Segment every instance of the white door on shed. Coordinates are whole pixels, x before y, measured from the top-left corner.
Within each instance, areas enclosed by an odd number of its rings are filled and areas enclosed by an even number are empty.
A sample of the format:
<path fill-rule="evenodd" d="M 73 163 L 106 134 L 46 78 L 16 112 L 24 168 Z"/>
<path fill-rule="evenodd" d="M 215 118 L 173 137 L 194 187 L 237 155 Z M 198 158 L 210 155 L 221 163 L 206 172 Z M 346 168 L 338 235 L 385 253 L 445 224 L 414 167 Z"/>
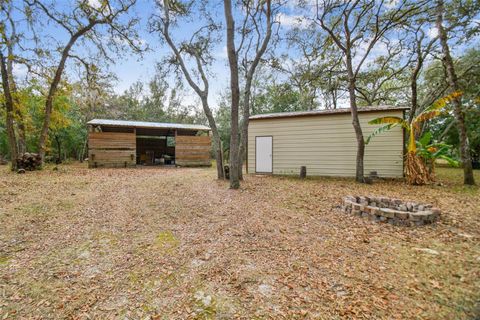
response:
<path fill-rule="evenodd" d="M 256 148 L 255 152 L 256 156 L 256 173 L 272 173 L 272 136 L 266 136 L 260 137 L 256 136 Z"/>

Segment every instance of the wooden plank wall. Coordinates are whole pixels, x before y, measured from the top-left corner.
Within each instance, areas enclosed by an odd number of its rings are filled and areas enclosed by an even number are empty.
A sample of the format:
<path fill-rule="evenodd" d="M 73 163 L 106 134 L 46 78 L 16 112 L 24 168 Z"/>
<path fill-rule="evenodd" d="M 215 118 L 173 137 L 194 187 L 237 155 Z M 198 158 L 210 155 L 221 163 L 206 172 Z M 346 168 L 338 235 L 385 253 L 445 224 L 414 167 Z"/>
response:
<path fill-rule="evenodd" d="M 210 153 L 211 147 L 211 138 L 208 136 L 181 136 L 177 135 L 175 145 L 175 161 L 176 165 L 183 166 L 211 166 L 211 157 Z"/>
<path fill-rule="evenodd" d="M 130 167 L 136 165 L 136 137 L 135 133 L 109 132 L 89 132 L 88 142 L 89 148 L 89 167 Z"/>

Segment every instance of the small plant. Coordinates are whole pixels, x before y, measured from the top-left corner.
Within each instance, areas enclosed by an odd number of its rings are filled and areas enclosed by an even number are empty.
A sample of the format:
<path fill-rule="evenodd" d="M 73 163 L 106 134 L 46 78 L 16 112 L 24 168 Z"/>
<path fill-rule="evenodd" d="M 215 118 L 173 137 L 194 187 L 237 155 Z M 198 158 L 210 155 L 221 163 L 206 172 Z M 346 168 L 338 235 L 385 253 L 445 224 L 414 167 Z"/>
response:
<path fill-rule="evenodd" d="M 417 148 L 417 153 L 420 157 L 424 159 L 428 167 L 431 180 L 434 180 L 435 176 L 435 165 L 437 160 L 440 159 L 445 160 L 450 166 L 457 167 L 460 163 L 449 155 L 453 146 L 443 143 L 432 142 L 432 136 L 431 132 L 427 132 L 416 142 Z"/>
<path fill-rule="evenodd" d="M 420 128 L 421 123 L 436 117 L 445 112 L 445 107 L 454 99 L 461 96 L 462 92 L 453 92 L 453 93 L 436 101 L 433 105 L 427 108 L 410 122 L 400 117 L 392 117 L 390 116 L 377 118 L 368 122 L 372 125 L 385 124 L 385 125 L 374 130 L 370 136 L 366 140 L 367 145 L 373 137 L 387 131 L 399 125 L 407 131 L 409 138 L 405 163 L 405 173 L 408 184 L 418 185 L 422 185 L 432 181 L 434 177 L 428 168 L 426 162 L 417 148 L 417 142 L 415 139 Z M 435 154 L 435 147 L 431 146 L 431 152 L 427 150 L 431 155 Z"/>
<path fill-rule="evenodd" d="M 157 236 L 154 244 L 158 249 L 162 250 L 166 253 L 170 253 L 174 251 L 178 246 L 180 242 L 179 241 L 174 235 L 172 232 L 167 230 L 167 231 L 160 232 Z"/>
<path fill-rule="evenodd" d="M 217 311 L 216 308 L 216 301 L 212 296 L 207 294 L 202 291 L 197 291 L 194 296 L 195 306 L 196 319 L 215 319 Z"/>

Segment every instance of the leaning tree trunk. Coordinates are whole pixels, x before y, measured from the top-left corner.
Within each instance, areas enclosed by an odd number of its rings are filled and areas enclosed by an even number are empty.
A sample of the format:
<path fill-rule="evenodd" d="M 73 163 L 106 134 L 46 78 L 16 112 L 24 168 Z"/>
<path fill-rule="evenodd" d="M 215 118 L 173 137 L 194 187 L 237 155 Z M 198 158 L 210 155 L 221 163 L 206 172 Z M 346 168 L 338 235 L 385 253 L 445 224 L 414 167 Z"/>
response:
<path fill-rule="evenodd" d="M 222 151 L 220 147 L 220 137 L 216 123 L 211 110 L 208 104 L 208 97 L 209 87 L 208 80 L 201 64 L 202 59 L 197 54 L 193 53 L 197 63 L 197 69 L 204 84 L 204 89 L 202 90 L 195 82 L 185 64 L 180 51 L 176 47 L 170 36 L 169 31 L 170 18 L 169 17 L 169 0 L 164 0 L 165 18 L 163 27 L 161 32 L 174 54 L 181 69 L 186 79 L 190 86 L 198 95 L 201 99 L 203 108 L 209 124 L 212 130 L 215 158 L 216 156 L 217 176 L 218 179 L 224 179 L 223 162 Z"/>
<path fill-rule="evenodd" d="M 418 57 L 416 65 L 414 70 L 411 76 L 410 82 L 411 90 L 411 108 L 408 121 L 410 123 L 412 122 L 416 114 L 418 107 L 418 89 L 417 87 L 418 77 L 423 65 L 423 59 L 421 55 L 422 54 L 421 52 L 417 52 Z"/>
<path fill-rule="evenodd" d="M 57 91 L 65 66 L 67 60 L 69 56 L 70 51 L 77 40 L 93 28 L 95 24 L 100 23 L 96 20 L 91 20 L 88 25 L 74 33 L 69 41 L 62 51 L 61 58 L 55 72 L 55 74 L 51 83 L 45 104 L 45 112 L 44 119 L 39 138 L 38 147 L 40 157 L 43 165 L 46 149 L 46 145 L 50 123 L 53 106 L 53 101 Z"/>
<path fill-rule="evenodd" d="M 464 184 L 469 185 L 474 185 L 475 183 L 468 139 L 464 114 L 461 102 L 460 97 L 453 98 L 454 112 L 459 133 L 461 157 L 464 171 Z M 455 70 L 453 60 L 450 53 L 450 49 L 448 43 L 448 38 L 447 33 L 443 26 L 444 4 L 442 0 L 437 0 L 437 19 L 436 23 L 442 50 L 444 55 L 443 59 L 443 63 L 446 70 L 448 84 L 453 91 L 460 91 L 458 80 Z"/>
<path fill-rule="evenodd" d="M 1 74 L 3 91 L 4 91 L 5 100 L 4 104 L 6 108 L 6 123 L 7 133 L 9 144 L 12 170 L 17 170 L 17 160 L 18 154 L 16 138 L 14 128 L 14 109 L 13 100 L 10 89 L 5 59 L 3 55 L 0 50 L 0 56 Z"/>
<path fill-rule="evenodd" d="M 67 57 L 67 55 L 65 55 L 62 59 L 56 73 L 50 88 L 48 95 L 46 99 L 44 119 L 40 134 L 38 145 L 38 149 L 41 160 L 43 165 L 45 159 L 46 145 L 53 107 L 53 100 L 57 90 L 65 64 Z M 65 53 L 68 54 L 68 51 Z"/>

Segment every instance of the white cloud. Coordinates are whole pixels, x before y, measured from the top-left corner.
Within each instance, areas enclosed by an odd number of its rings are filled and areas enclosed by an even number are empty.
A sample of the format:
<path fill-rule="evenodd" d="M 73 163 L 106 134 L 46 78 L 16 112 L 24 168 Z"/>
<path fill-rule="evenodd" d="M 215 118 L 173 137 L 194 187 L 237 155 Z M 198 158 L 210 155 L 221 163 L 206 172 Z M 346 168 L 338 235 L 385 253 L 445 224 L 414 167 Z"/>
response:
<path fill-rule="evenodd" d="M 14 63 L 13 66 L 13 71 L 14 77 L 18 78 L 22 78 L 26 76 L 28 72 L 28 68 L 25 65 L 21 64 Z"/>
<path fill-rule="evenodd" d="M 389 0 L 385 2 L 385 5 L 387 9 L 391 9 L 395 8 L 399 4 L 399 0 Z"/>
<path fill-rule="evenodd" d="M 436 38 L 438 35 L 438 29 L 435 27 L 433 27 L 429 29 L 427 33 L 428 33 L 428 36 L 432 39 Z"/>
<path fill-rule="evenodd" d="M 223 60 L 227 60 L 228 58 L 227 46 L 225 45 L 221 46 L 223 47 L 218 46 L 213 49 L 213 55 L 216 59 Z"/>
<path fill-rule="evenodd" d="M 88 0 L 88 5 L 95 9 L 97 9 L 97 10 L 101 8 L 101 4 L 100 0 Z"/>
<path fill-rule="evenodd" d="M 388 49 L 387 45 L 383 42 L 377 42 L 373 47 L 370 52 L 363 65 L 365 66 L 375 61 L 376 58 L 383 56 L 388 54 Z M 358 64 L 361 60 L 365 54 L 368 49 L 369 43 L 368 39 L 362 42 L 361 42 L 359 46 L 355 49 L 355 52 L 353 60 L 354 64 Z M 391 40 L 391 44 L 394 45 L 399 40 Z"/>
<path fill-rule="evenodd" d="M 286 27 L 289 28 L 296 27 L 305 28 L 308 26 L 308 22 L 303 16 L 299 15 L 290 15 L 282 13 L 278 13 L 276 17 L 276 21 L 278 21 L 281 25 Z"/>

